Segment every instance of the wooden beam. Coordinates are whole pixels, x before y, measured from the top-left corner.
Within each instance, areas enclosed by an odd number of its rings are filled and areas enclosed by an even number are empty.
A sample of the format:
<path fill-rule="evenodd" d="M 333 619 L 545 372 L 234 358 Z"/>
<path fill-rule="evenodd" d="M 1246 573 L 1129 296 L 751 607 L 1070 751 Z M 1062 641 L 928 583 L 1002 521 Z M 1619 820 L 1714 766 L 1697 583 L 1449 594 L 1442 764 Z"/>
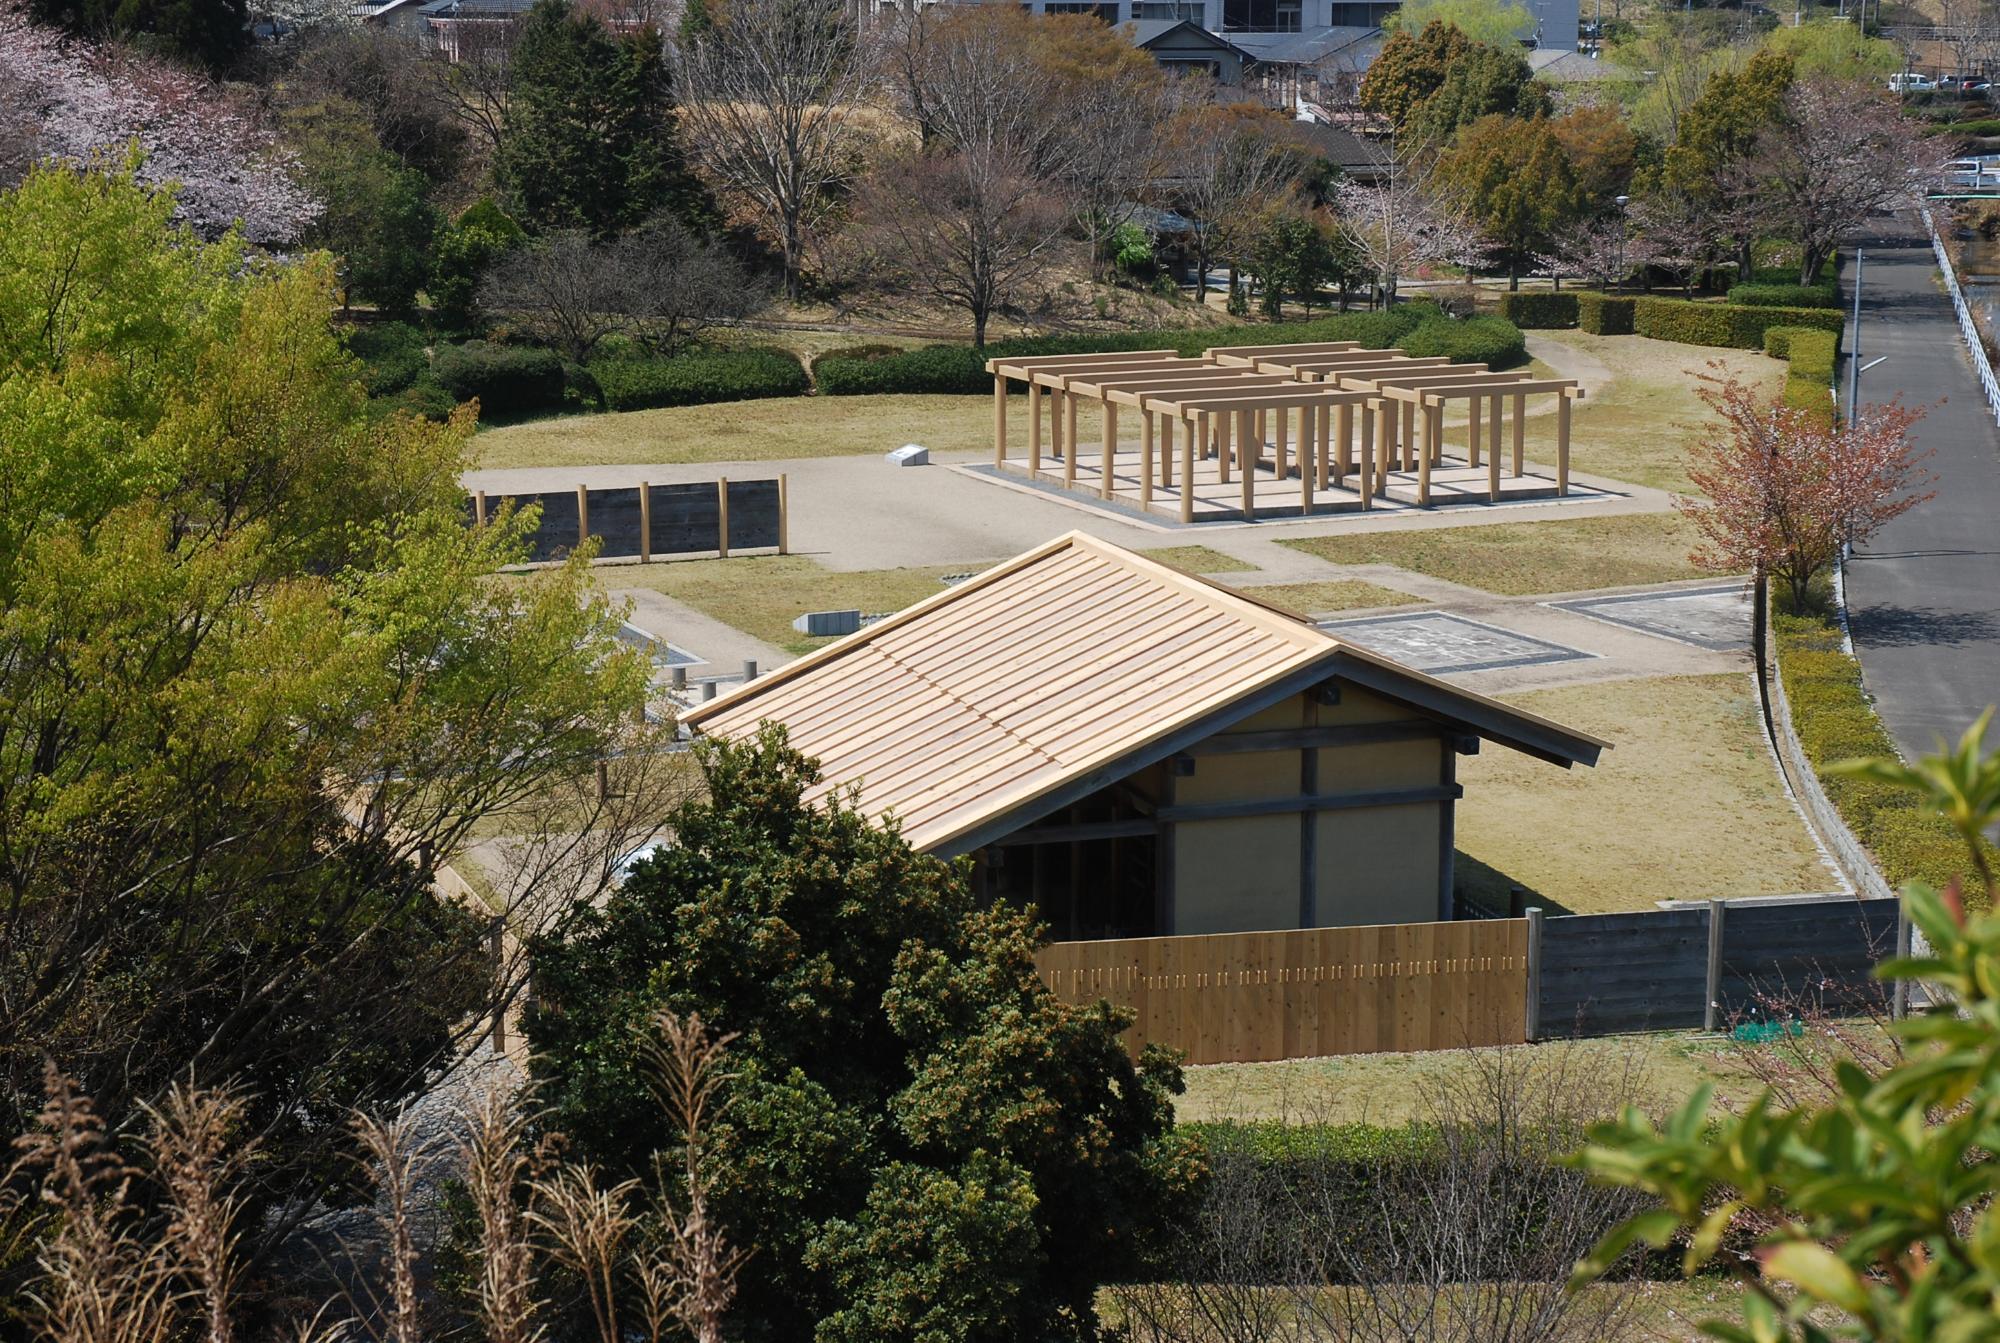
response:
<path fill-rule="evenodd" d="M 1431 488 L 1432 466 L 1436 445 L 1442 429 L 1442 412 L 1440 408 L 1426 406 L 1421 417 L 1422 438 L 1417 447 L 1417 462 L 1418 480 L 1417 501 L 1418 507 L 1428 507 L 1431 502 Z"/>
<path fill-rule="evenodd" d="M 1217 459 L 1217 480 L 1219 484 L 1228 484 L 1231 480 L 1232 435 L 1235 417 L 1232 413 L 1219 413 L 1212 416 L 1216 435 L 1215 444 Z"/>
<path fill-rule="evenodd" d="M 1140 507 L 1144 510 L 1150 507 L 1153 492 L 1154 448 L 1154 416 L 1149 412 L 1142 412 L 1140 416 L 1141 437 L 1140 444 Z"/>
<path fill-rule="evenodd" d="M 1028 471 L 1032 475 L 1039 472 L 1041 463 L 1042 441 L 1042 389 L 1031 382 L 1027 386 L 1028 437 L 1027 450 Z"/>
<path fill-rule="evenodd" d="M 996 468 L 1004 467 L 1007 442 L 1007 380 L 1002 376 L 996 374 L 994 378 L 994 459 Z"/>
<path fill-rule="evenodd" d="M 1175 421 L 1174 416 L 1163 414 L 1159 417 L 1162 437 L 1160 452 L 1160 483 L 1162 488 L 1172 488 L 1173 484 L 1174 425 Z M 1148 412 L 1149 418 L 1153 412 Z"/>
<path fill-rule="evenodd" d="M 1314 509 L 1315 474 L 1318 469 L 1316 444 L 1317 435 L 1313 426 L 1314 411 L 1312 407 L 1300 407 L 1299 447 L 1299 474 L 1301 485 L 1301 515 L 1310 516 Z"/>
<path fill-rule="evenodd" d="M 1489 391 L 1512 392 L 1529 395 L 1563 392 L 1570 384 L 1562 380 L 1534 380 L 1502 371 L 1483 378 L 1465 380 L 1461 382 L 1443 382 L 1420 386 L 1416 382 L 1398 383 L 1428 400 L 1435 399 L 1442 400 L 1483 395 Z"/>
<path fill-rule="evenodd" d="M 1469 432 L 1468 437 L 1468 465 L 1475 468 L 1480 464 L 1482 444 L 1482 397 L 1474 396 L 1468 399 Z"/>
<path fill-rule="evenodd" d="M 778 477 L 778 552 L 781 556 L 789 554 L 788 474 L 781 472 Z"/>
<path fill-rule="evenodd" d="M 1236 436 L 1239 447 L 1238 467 L 1240 479 L 1242 516 L 1246 522 L 1255 519 L 1254 493 L 1256 468 L 1261 445 L 1252 441 L 1254 411 L 1239 409 L 1236 413 Z"/>
<path fill-rule="evenodd" d="M 1099 490 L 1100 499 L 1112 498 L 1117 435 L 1117 406 L 1106 401 L 1102 406 L 1101 476 Z"/>
<path fill-rule="evenodd" d="M 1107 839 L 1139 837 L 1156 834 L 1162 824 L 1150 816 L 1124 819 L 1029 827 L 991 841 L 988 847 L 1017 847 L 1040 844 L 1068 843 Z"/>
<path fill-rule="evenodd" d="M 1517 393 L 1512 398 L 1512 475 L 1517 478 L 1524 474 L 1525 395 Z"/>
<path fill-rule="evenodd" d="M 729 531 L 728 483 L 726 478 L 719 478 L 717 482 L 718 510 L 718 558 L 729 558 Z"/>
<path fill-rule="evenodd" d="M 640 521 L 639 552 L 641 563 L 649 563 L 651 558 L 651 531 L 650 482 L 642 482 L 639 488 Z"/>
<path fill-rule="evenodd" d="M 1093 364 L 1112 365 L 1140 360 L 1180 357 L 1176 349 L 1021 357 L 989 359 L 986 363 L 986 371 L 1020 379 L 1033 371 L 1049 368 L 1082 367 Z"/>
<path fill-rule="evenodd" d="M 1160 809 L 1155 819 L 1161 822 L 1180 823 L 1296 813 L 1302 811 L 1327 811 L 1382 808 L 1456 800 L 1462 795 L 1462 785 L 1431 786 L 1357 793 L 1333 794 L 1304 794 L 1286 797 L 1219 803 L 1177 805 Z"/>
<path fill-rule="evenodd" d="M 1489 496 L 1489 503 L 1500 503 L 1501 481 L 1501 424 L 1503 409 L 1503 398 L 1497 395 L 1490 398 L 1488 426 L 1488 452 L 1487 457 Z"/>
<path fill-rule="evenodd" d="M 1194 485 L 1194 450 L 1198 432 L 1205 433 L 1205 423 L 1191 422 L 1186 425 L 1181 444 L 1181 476 L 1179 506 L 1179 520 L 1183 523 L 1191 523 L 1193 519 Z"/>
<path fill-rule="evenodd" d="M 1401 452 L 1402 466 L 1405 471 L 1414 469 L 1415 465 L 1414 455 L 1416 447 L 1415 418 L 1415 405 L 1408 401 L 1400 403 L 1400 427 L 1398 442 Z"/>
<path fill-rule="evenodd" d="M 1278 406 L 1272 413 L 1275 430 L 1273 438 L 1274 464 L 1274 475 L 1279 481 L 1287 478 L 1289 439 L 1288 433 L 1290 412 L 1289 406 Z M 1302 417 L 1305 407 L 1300 407 Z M 1305 438 L 1301 435 L 1302 445 Z"/>
<path fill-rule="evenodd" d="M 1456 734 L 1453 727 L 1430 719 L 1407 719 L 1365 724 L 1316 726 L 1219 733 L 1186 749 L 1182 754 L 1199 757 L 1275 752 L 1307 748 L 1326 749 L 1435 738 Z"/>
<path fill-rule="evenodd" d="M 587 486 L 580 484 L 576 486 L 576 502 L 578 521 L 578 540 L 580 544 L 589 537 L 589 503 Z"/>
<path fill-rule="evenodd" d="M 1558 399 L 1557 410 L 1557 494 L 1565 497 L 1569 491 L 1571 421 L 1571 398 L 1565 394 Z"/>
<path fill-rule="evenodd" d="M 1075 483 L 1075 471 L 1078 452 L 1077 417 L 1078 396 L 1066 391 L 1061 394 L 1064 414 L 1063 429 L 1064 484 L 1066 488 L 1073 488 Z"/>
<path fill-rule="evenodd" d="M 476 526 L 483 528 L 487 523 L 487 493 L 484 489 L 475 491 L 473 497 Z"/>

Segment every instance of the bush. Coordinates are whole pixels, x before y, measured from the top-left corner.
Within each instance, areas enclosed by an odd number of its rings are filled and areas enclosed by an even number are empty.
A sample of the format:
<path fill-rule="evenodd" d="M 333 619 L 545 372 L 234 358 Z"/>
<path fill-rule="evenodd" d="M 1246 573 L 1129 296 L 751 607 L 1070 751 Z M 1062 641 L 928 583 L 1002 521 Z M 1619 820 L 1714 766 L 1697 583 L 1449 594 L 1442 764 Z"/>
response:
<path fill-rule="evenodd" d="M 1765 332 L 1771 327 L 1782 325 L 1839 333 L 1845 324 L 1837 310 L 1810 308 L 1762 307 L 1650 297 L 1634 299 L 1633 328 L 1640 335 L 1687 344 L 1762 350 Z"/>
<path fill-rule="evenodd" d="M 402 410 L 418 417 L 440 423 L 449 418 L 459 403 L 454 396 L 427 374 L 393 396 L 382 400 L 380 404 L 392 409 Z"/>
<path fill-rule="evenodd" d="M 401 322 L 384 322 L 349 328 L 345 337 L 346 349 L 362 362 L 362 381 L 370 397 L 389 396 L 404 390 L 429 373 L 429 361 L 424 334 L 415 327 Z"/>
<path fill-rule="evenodd" d="M 622 357 L 599 361 L 591 366 L 608 410 L 621 411 L 802 395 L 807 389 L 806 372 L 795 356 L 781 349 L 755 348 L 742 350 L 689 352 L 669 359 Z"/>
<path fill-rule="evenodd" d="M 1578 307 L 1578 326 L 1590 334 L 1609 335 L 1633 334 L 1635 298 L 1595 292 L 1584 292 L 1575 295 Z"/>
<path fill-rule="evenodd" d="M 1762 307 L 1828 308 L 1838 307 L 1838 293 L 1830 278 L 1821 284 L 1810 286 L 1796 284 L 1744 283 L 1735 285 L 1727 291 L 1728 302 L 1735 304 Z"/>
<path fill-rule="evenodd" d="M 1834 417 L 1834 408 L 1830 390 L 1833 382 L 1839 337 L 1834 333 L 1806 328 L 1788 326 L 1767 328 L 1763 345 L 1765 353 L 1788 360 L 1789 366 L 1782 398 L 1785 404 L 1804 410 L 1828 422 Z"/>
<path fill-rule="evenodd" d="M 1455 363 L 1483 363 L 1494 369 L 1511 367 L 1526 361 L 1525 338 L 1519 328 L 1505 317 L 1487 316 L 1458 321 L 1439 319 L 1423 322 L 1400 343 L 1404 352 L 1413 357 L 1447 356 Z"/>
<path fill-rule="evenodd" d="M 1779 669 L 1796 733 L 1827 795 L 1858 839 L 1868 848 L 1889 885 L 1894 889 L 1912 881 L 1925 881 L 1941 889 L 1966 872 L 1967 855 L 1962 842 L 1942 815 L 1917 806 L 1913 794 L 1873 780 L 1826 772 L 1831 763 L 1857 757 L 1896 757 L 1896 747 L 1866 696 L 1859 661 L 1842 651 L 1839 629 L 1828 617 L 1778 614 L 1773 621 Z M 1988 846 L 1993 861 L 2000 864 L 2000 850 Z"/>
<path fill-rule="evenodd" d="M 1225 328 L 1146 330 L 1082 337 L 1038 337 L 992 343 L 982 349 L 961 345 L 934 345 L 878 357 L 848 358 L 831 351 L 814 362 L 814 376 L 820 392 L 827 395 L 896 394 L 977 394 L 991 392 L 992 382 L 984 363 L 994 358 L 1167 349 L 1187 358 L 1208 349 L 1247 344 L 1272 344 L 1351 340 L 1375 350 L 1403 343 L 1421 327 L 1448 322 L 1433 304 L 1414 303 L 1379 312 L 1337 313 L 1303 322 L 1248 325 Z M 1508 360 L 1509 350 L 1521 345 L 1517 328 L 1491 317 L 1475 333 L 1455 338 L 1468 352 L 1455 358 Z M 1433 343 L 1450 344 L 1454 341 L 1440 337 Z"/>
<path fill-rule="evenodd" d="M 558 409 L 563 405 L 565 386 L 563 362 L 555 352 L 536 347 L 494 345 L 483 341 L 472 341 L 439 350 L 432 369 L 437 383 L 460 401 L 479 399 L 482 420 L 502 420 Z"/>
<path fill-rule="evenodd" d="M 1501 296 L 1498 313 L 1521 329 L 1548 329 L 1576 327 L 1579 319 L 1579 297 L 1576 293 L 1511 292 Z"/>
<path fill-rule="evenodd" d="M 849 360 L 869 362 L 906 353 L 906 347 L 877 343 L 833 348 L 814 356 L 809 365 L 809 370 L 816 380 L 823 361 L 834 361 Z"/>

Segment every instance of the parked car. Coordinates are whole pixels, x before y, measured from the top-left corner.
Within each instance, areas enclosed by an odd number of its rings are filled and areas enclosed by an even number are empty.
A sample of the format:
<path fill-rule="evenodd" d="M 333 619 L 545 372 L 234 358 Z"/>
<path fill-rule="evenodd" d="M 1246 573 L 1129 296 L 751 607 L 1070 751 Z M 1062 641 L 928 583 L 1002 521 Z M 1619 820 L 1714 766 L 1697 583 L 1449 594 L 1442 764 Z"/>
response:
<path fill-rule="evenodd" d="M 1900 73 L 1889 77 L 1888 86 L 1891 91 L 1900 93 L 1929 92 L 1937 88 L 1937 81 L 1927 76 L 1914 73 Z"/>
<path fill-rule="evenodd" d="M 1969 94 L 1984 93 L 1989 91 L 1991 87 L 1990 81 L 1980 76 L 1966 76 L 1953 81 L 1952 86 L 1959 92 Z"/>

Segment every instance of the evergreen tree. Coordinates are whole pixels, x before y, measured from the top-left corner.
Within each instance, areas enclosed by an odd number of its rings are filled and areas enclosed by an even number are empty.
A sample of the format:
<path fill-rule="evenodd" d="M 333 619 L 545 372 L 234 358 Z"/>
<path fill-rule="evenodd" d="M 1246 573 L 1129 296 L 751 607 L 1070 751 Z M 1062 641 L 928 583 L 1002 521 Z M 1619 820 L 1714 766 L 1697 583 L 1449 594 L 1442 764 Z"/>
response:
<path fill-rule="evenodd" d="M 713 205 L 688 169 L 675 127 L 661 37 L 651 26 L 623 35 L 612 34 L 596 16 L 575 9 L 569 0 L 540 0 L 528 13 L 510 64 L 508 104 L 494 170 L 521 222 L 532 231 L 578 227 L 603 235 L 631 227 L 663 207 L 699 233 L 711 230 L 715 220 Z"/>
<path fill-rule="evenodd" d="M 1473 48 L 1470 40 L 1455 27 L 1433 19 L 1414 35 L 1402 28 L 1391 35 L 1363 80 L 1358 99 L 1365 110 L 1385 116 L 1398 128 L 1443 84 L 1449 65 Z"/>
<path fill-rule="evenodd" d="M 1547 119 L 1522 120 L 1496 115 L 1485 117 L 1466 128 L 1440 163 L 1440 172 L 1464 192 L 1481 227 L 1504 256 L 1512 287 L 1517 288 L 1521 271 L 1561 228 L 1582 215 L 1588 202 L 1562 145 Z"/>
<path fill-rule="evenodd" d="M 1432 144 L 1443 144 L 1461 129 L 1488 115 L 1530 117 L 1547 114 L 1551 103 L 1547 88 L 1533 80 L 1531 71 L 1519 48 L 1504 49 L 1475 45 L 1451 60 L 1437 89 L 1408 118 L 1406 126 Z"/>

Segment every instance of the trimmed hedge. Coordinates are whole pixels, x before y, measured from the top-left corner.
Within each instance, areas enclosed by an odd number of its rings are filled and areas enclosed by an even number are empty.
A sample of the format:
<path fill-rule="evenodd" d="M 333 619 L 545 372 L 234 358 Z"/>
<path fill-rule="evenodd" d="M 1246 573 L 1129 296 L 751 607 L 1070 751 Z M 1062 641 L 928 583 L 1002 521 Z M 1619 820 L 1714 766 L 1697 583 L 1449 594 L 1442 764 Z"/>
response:
<path fill-rule="evenodd" d="M 1199 355 L 1204 349 L 1233 345 L 1353 340 L 1370 349 L 1400 344 L 1421 326 L 1450 322 L 1431 304 L 1406 304 L 1386 311 L 1335 314 L 1305 322 L 1214 328 L 1148 330 L 1075 337 L 1038 337 L 991 343 L 982 349 L 964 345 L 933 345 L 883 356 L 853 357 L 832 350 L 814 361 L 814 376 L 820 392 L 826 395 L 898 394 L 978 394 L 991 391 L 992 382 L 983 365 L 991 358 L 1169 349 L 1183 356 Z M 1498 334 L 1487 328 L 1489 342 Z M 1494 356 L 1505 359 L 1503 347 Z"/>
<path fill-rule="evenodd" d="M 563 361 L 554 351 L 537 347 L 495 345 L 480 340 L 439 349 L 432 368 L 435 381 L 460 402 L 478 398 L 482 420 L 505 419 L 560 409 L 564 403 L 565 379 Z"/>
<path fill-rule="evenodd" d="M 1773 621 L 1780 672 L 1796 732 L 1826 794 L 1859 840 L 1868 848 L 1892 888 L 1918 880 L 1943 890 L 1954 878 L 1970 877 L 1970 855 L 1942 816 L 1921 806 L 1915 794 L 1870 780 L 1830 773 L 1827 766 L 1852 757 L 1896 757 L 1895 746 L 1865 694 L 1859 662 L 1842 651 L 1839 627 L 1825 615 L 1796 616 L 1779 613 Z M 2000 865 L 2000 848 L 1986 844 L 1989 861 Z M 1984 899 L 1977 882 L 1967 880 L 1967 892 Z"/>
<path fill-rule="evenodd" d="M 1424 322 L 1400 342 L 1400 348 L 1411 357 L 1449 357 L 1453 363 L 1483 363 L 1494 369 L 1511 367 L 1526 361 L 1525 337 L 1518 326 L 1503 317 L 1485 316 L 1456 321 L 1442 319 Z"/>
<path fill-rule="evenodd" d="M 1595 292 L 1585 292 L 1575 295 L 1578 308 L 1578 326 L 1590 334 L 1611 335 L 1633 334 L 1635 298 Z"/>
<path fill-rule="evenodd" d="M 1829 280 L 1817 285 L 1750 283 L 1737 284 L 1726 291 L 1729 303 L 1761 307 L 1831 308 L 1838 307 L 1837 287 Z"/>
<path fill-rule="evenodd" d="M 685 353 L 670 359 L 619 357 L 600 361 L 591 367 L 608 410 L 620 411 L 803 395 L 808 387 L 805 369 L 790 352 L 769 348 L 750 348 L 741 350 Z"/>
<path fill-rule="evenodd" d="M 809 371 L 816 380 L 823 361 L 851 360 L 869 362 L 906 353 L 906 347 L 878 343 L 833 348 L 824 351 L 813 357 L 808 366 Z"/>
<path fill-rule="evenodd" d="M 1512 292 L 1501 295 L 1498 314 L 1523 329 L 1550 329 L 1576 327 L 1579 320 L 1579 295 L 1575 293 L 1533 292 Z"/>
<path fill-rule="evenodd" d="M 1838 334 L 1845 324 L 1838 310 L 1810 308 L 1762 307 L 1650 297 L 1634 299 L 1633 328 L 1637 334 L 1687 344 L 1762 350 L 1765 332 L 1772 326 L 1804 327 Z"/>

